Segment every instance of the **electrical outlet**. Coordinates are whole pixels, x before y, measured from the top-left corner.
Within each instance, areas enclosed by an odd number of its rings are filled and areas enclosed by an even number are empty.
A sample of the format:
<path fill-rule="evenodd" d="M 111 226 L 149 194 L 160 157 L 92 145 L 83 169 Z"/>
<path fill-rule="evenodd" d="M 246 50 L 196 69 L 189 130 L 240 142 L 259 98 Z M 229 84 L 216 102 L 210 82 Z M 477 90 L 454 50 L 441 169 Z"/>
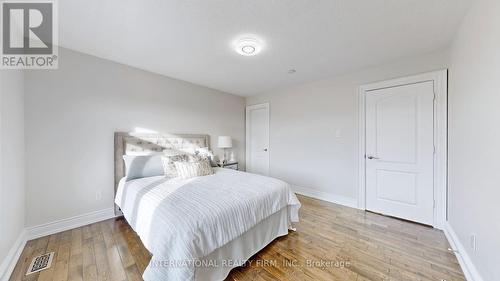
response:
<path fill-rule="evenodd" d="M 342 130 L 340 129 L 336 129 L 335 132 L 335 137 L 337 138 L 341 138 L 342 136 Z"/>
<path fill-rule="evenodd" d="M 95 194 L 96 201 L 98 201 L 102 199 L 102 192 L 99 190 L 100 191 L 96 191 L 96 196 Z"/>
<path fill-rule="evenodd" d="M 470 239 L 470 246 L 471 248 L 474 252 L 477 251 L 477 238 L 475 234 L 471 234 Z"/>

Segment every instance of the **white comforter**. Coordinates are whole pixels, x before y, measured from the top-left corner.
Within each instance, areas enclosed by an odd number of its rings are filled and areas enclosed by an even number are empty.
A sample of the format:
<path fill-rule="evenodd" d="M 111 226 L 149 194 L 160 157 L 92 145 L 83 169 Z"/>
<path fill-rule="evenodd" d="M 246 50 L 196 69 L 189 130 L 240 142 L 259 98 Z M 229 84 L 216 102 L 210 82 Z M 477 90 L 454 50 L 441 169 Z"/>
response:
<path fill-rule="evenodd" d="M 273 178 L 226 169 L 217 169 L 213 175 L 184 180 L 153 177 L 134 180 L 120 183 L 115 201 L 122 210 L 127 221 L 138 234 L 145 246 L 154 255 L 143 276 L 144 280 L 194 280 L 196 261 L 228 243 L 253 227 L 266 218 L 284 208 L 288 208 L 290 221 L 297 222 L 300 203 L 287 183 Z"/>

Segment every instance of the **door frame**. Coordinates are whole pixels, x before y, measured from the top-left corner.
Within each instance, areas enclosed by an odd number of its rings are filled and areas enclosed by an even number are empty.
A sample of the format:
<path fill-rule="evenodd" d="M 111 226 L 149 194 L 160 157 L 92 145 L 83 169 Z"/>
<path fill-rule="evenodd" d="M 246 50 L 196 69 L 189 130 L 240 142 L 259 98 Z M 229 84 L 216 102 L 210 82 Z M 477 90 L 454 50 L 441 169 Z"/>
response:
<path fill-rule="evenodd" d="M 436 71 L 378 82 L 361 85 L 359 88 L 359 153 L 358 158 L 359 162 L 358 185 L 359 183 L 358 196 L 358 208 L 366 211 L 366 107 L 366 94 L 370 91 L 431 81 L 433 82 L 435 98 L 434 103 L 434 147 L 435 151 L 434 158 L 434 211 L 433 227 L 442 230 L 447 219 L 447 122 L 448 70 L 444 69 Z"/>
<path fill-rule="evenodd" d="M 269 101 L 265 103 L 258 104 L 252 105 L 247 105 L 246 108 L 246 113 L 245 117 L 246 121 L 246 125 L 245 130 L 246 134 L 245 157 L 246 155 L 245 162 L 247 171 L 249 166 L 250 167 L 251 167 L 250 162 L 250 150 L 249 146 L 250 144 L 250 140 L 249 127 L 250 121 L 248 117 L 251 110 L 260 109 L 265 108 L 263 109 L 267 109 L 268 115 L 268 166 L 268 170 L 267 175 L 269 175 L 270 171 L 270 154 L 271 150 L 270 146 L 270 118 L 271 120 L 270 111 L 270 106 Z"/>

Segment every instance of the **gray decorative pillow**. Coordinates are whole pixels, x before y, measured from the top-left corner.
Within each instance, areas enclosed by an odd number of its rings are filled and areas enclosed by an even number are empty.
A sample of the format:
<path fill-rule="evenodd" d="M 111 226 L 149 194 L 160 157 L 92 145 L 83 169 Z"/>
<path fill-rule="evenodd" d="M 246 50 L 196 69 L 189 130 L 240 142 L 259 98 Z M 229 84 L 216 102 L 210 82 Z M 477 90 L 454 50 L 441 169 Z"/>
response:
<path fill-rule="evenodd" d="M 207 147 L 201 147 L 203 148 L 199 148 L 195 151 L 197 151 L 197 155 L 204 157 L 208 159 L 212 167 L 217 167 L 217 162 L 216 164 L 215 156 L 211 150 Z"/>
<path fill-rule="evenodd" d="M 213 170 L 208 160 L 206 158 L 205 160 L 194 162 L 174 162 L 176 168 L 178 173 L 178 177 L 182 179 L 186 179 L 194 177 L 204 176 L 213 174 Z"/>
<path fill-rule="evenodd" d="M 174 163 L 177 162 L 185 162 L 189 161 L 189 156 L 186 154 L 178 154 L 176 155 L 163 155 L 161 158 L 164 173 L 166 177 L 173 178 L 177 177 L 178 175 L 176 167 Z"/>
<path fill-rule="evenodd" d="M 161 159 L 161 155 L 124 155 L 123 158 L 125 163 L 126 171 L 126 181 L 134 179 L 148 177 L 157 176 L 161 176 L 165 175 Z"/>

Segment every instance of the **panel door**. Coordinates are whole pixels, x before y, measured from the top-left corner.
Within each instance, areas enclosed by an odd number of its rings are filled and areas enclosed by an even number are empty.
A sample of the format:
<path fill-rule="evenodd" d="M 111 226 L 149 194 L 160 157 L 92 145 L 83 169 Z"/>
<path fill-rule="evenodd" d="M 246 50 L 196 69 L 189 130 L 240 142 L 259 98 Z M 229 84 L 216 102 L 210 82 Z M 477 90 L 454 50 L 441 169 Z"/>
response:
<path fill-rule="evenodd" d="M 433 173 L 434 169 L 434 96 L 433 81 L 394 87 L 367 92 L 366 99 L 366 206 L 368 210 L 417 222 L 432 225 L 433 221 L 434 199 Z"/>

